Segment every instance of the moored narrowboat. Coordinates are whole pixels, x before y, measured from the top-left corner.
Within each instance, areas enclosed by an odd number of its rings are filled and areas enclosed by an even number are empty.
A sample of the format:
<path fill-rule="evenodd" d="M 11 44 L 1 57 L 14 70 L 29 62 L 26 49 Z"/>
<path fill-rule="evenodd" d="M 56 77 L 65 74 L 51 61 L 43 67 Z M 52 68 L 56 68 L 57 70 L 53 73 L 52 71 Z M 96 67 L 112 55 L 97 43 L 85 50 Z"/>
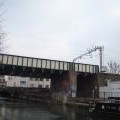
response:
<path fill-rule="evenodd" d="M 111 99 L 109 100 L 102 101 L 91 103 L 90 102 L 89 112 L 93 114 L 98 114 L 104 116 L 102 115 L 115 116 L 119 116 L 120 118 L 120 100 Z"/>

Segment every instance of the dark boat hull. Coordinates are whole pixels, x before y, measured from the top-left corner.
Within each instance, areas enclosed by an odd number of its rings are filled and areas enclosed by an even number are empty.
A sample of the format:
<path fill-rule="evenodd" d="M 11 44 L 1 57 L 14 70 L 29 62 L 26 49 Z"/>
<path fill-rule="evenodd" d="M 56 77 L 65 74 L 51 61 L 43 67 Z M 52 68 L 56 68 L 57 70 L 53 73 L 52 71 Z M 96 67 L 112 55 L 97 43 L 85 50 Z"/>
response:
<path fill-rule="evenodd" d="M 106 103 L 102 102 L 104 103 L 101 102 L 99 103 L 94 104 L 94 106 L 91 106 L 90 109 L 90 114 L 93 116 L 99 116 L 107 118 L 111 119 L 109 118 L 113 119 L 114 118 L 116 120 L 116 119 L 120 119 L 120 104 L 118 103 Z"/>

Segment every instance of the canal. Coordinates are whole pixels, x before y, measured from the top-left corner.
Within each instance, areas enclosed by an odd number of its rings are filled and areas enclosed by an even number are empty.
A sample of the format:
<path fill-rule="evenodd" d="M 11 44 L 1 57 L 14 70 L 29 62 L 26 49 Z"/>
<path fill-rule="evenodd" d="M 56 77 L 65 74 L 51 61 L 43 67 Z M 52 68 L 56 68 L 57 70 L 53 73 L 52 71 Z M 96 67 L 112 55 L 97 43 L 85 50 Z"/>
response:
<path fill-rule="evenodd" d="M 91 116 L 88 111 L 88 109 L 78 107 L 74 107 L 62 105 L 52 105 L 48 104 L 28 103 L 22 103 L 4 102 L 0 102 L 0 120 L 117 120 L 114 118 L 96 116 L 96 115 Z"/>

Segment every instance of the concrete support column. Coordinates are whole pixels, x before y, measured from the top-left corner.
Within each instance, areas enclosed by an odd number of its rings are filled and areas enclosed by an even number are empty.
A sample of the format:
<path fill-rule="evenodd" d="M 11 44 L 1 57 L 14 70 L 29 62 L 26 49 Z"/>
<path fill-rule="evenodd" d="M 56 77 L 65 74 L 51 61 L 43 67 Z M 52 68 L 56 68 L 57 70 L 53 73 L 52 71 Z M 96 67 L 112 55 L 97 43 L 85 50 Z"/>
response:
<path fill-rule="evenodd" d="M 96 74 L 89 74 L 85 73 L 87 74 L 83 73 L 81 74 L 79 74 L 78 77 L 77 84 L 78 88 L 77 89 L 77 96 L 80 97 L 93 97 L 93 98 L 98 96 L 98 78 Z"/>
<path fill-rule="evenodd" d="M 51 87 L 53 91 L 54 89 L 54 92 L 56 92 L 60 93 L 65 96 L 67 96 L 76 97 L 77 89 L 77 77 L 78 73 L 73 71 L 69 72 L 67 72 L 62 74 L 58 77 L 56 77 L 52 78 L 51 83 Z"/>
<path fill-rule="evenodd" d="M 70 71 L 69 74 L 70 87 L 70 91 L 71 97 L 76 97 L 77 89 L 77 77 L 78 73 L 74 71 Z"/>
<path fill-rule="evenodd" d="M 59 92 L 63 94 L 68 94 L 69 92 L 70 81 L 69 80 L 69 72 L 64 72 L 66 73 L 63 73 L 60 75 L 56 77 L 53 77 L 51 80 L 51 89 L 56 92 Z"/>

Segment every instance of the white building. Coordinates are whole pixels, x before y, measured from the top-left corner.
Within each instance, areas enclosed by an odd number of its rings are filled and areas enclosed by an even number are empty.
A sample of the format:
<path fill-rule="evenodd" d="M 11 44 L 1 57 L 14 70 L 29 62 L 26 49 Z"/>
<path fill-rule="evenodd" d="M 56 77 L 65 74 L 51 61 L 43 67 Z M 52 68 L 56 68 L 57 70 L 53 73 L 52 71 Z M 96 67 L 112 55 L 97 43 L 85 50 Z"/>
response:
<path fill-rule="evenodd" d="M 120 97 L 120 81 L 112 81 L 108 80 L 107 82 L 107 86 L 101 87 L 99 87 L 99 94 L 100 98 L 104 98 L 113 97 Z"/>
<path fill-rule="evenodd" d="M 14 76 L 5 76 L 5 79 L 7 83 L 8 88 L 9 87 L 34 87 L 38 88 L 36 87 L 45 88 L 50 88 L 51 79 L 49 79 L 43 78 L 45 79 L 35 78 L 22 77 Z"/>

